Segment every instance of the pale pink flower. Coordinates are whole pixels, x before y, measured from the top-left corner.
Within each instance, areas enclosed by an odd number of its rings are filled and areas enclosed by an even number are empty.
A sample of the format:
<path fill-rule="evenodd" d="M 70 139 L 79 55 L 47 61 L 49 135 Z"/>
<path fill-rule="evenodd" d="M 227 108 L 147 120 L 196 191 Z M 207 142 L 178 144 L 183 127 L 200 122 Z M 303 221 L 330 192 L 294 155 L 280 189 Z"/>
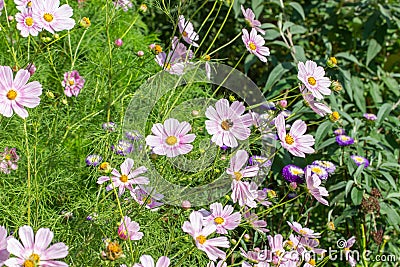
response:
<path fill-rule="evenodd" d="M 27 9 L 31 9 L 32 5 L 32 4 L 31 0 L 14 0 L 15 4 L 16 4 L 16 8 L 20 11 L 26 10 Z"/>
<path fill-rule="evenodd" d="M 354 244 L 356 240 L 355 236 L 352 236 L 351 238 L 346 241 L 346 245 L 344 249 L 345 251 L 346 260 L 348 261 L 351 267 L 355 267 L 357 263 L 356 259 L 353 256 L 351 252 L 350 254 L 350 249 Z"/>
<path fill-rule="evenodd" d="M 253 28 L 250 33 L 246 30 L 248 29 L 242 29 L 242 39 L 248 51 L 256 56 L 263 62 L 267 62 L 267 60 L 266 56 L 270 56 L 270 52 L 269 48 L 264 46 L 265 42 L 264 38 L 262 36 L 258 35 L 256 29 Z"/>
<path fill-rule="evenodd" d="M 325 187 L 320 186 L 321 182 L 320 178 L 316 174 L 312 174 L 311 169 L 307 169 L 305 175 L 306 182 L 307 184 L 307 188 L 310 194 L 319 202 L 325 205 L 329 206 L 329 204 L 327 200 L 323 198 L 325 196 L 329 196 L 329 194 Z"/>
<path fill-rule="evenodd" d="M 279 114 L 276 119 L 275 122 L 279 138 L 281 141 L 281 145 L 286 149 L 292 154 L 298 157 L 305 157 L 305 153 L 314 153 L 314 149 L 311 147 L 315 142 L 314 137 L 308 134 L 304 135 L 306 131 L 307 127 L 305 122 L 301 120 L 296 120 L 291 127 L 289 133 L 286 132 L 286 128 L 285 121 L 283 114 Z"/>
<path fill-rule="evenodd" d="M 245 10 L 244 8 L 242 4 L 241 7 L 242 13 L 248 25 L 256 30 L 263 35 L 265 34 L 265 31 L 258 27 L 261 26 L 261 22 L 255 19 L 255 15 L 253 11 L 249 8 L 248 8 Z"/>
<path fill-rule="evenodd" d="M 187 21 L 183 15 L 180 15 L 178 24 L 179 30 L 182 35 L 183 39 L 189 44 L 194 45 L 192 46 L 196 47 L 200 46 L 194 41 L 198 41 L 199 40 L 199 36 L 198 35 L 194 30 L 193 24 L 191 22 Z"/>
<path fill-rule="evenodd" d="M 260 220 L 257 214 L 253 212 L 249 211 L 251 210 L 246 208 L 245 207 L 243 216 L 246 221 L 251 225 L 251 227 L 257 231 L 264 233 L 265 233 L 270 231 L 266 228 L 267 226 L 267 222 L 264 220 Z"/>
<path fill-rule="evenodd" d="M 185 221 L 182 227 L 183 231 L 187 233 L 192 236 L 196 244 L 197 248 L 205 252 L 211 261 L 215 261 L 219 258 L 221 259 L 225 259 L 226 253 L 217 247 L 229 248 L 229 242 L 227 237 L 219 237 L 215 238 L 207 239 L 208 236 L 215 232 L 217 227 L 213 224 L 209 224 L 203 227 L 203 215 L 197 211 L 193 211 L 190 215 L 190 221 Z"/>
<path fill-rule="evenodd" d="M 156 191 L 151 187 L 137 186 L 133 191 L 129 191 L 133 199 L 140 205 L 144 205 L 145 207 L 154 211 L 159 207 L 163 205 L 163 203 L 158 201 L 165 197 L 164 196 L 164 195 L 154 192 Z"/>
<path fill-rule="evenodd" d="M 129 216 L 124 216 L 124 217 L 121 221 L 120 225 L 118 229 L 118 235 L 121 239 L 126 240 L 130 239 L 131 240 L 138 240 L 142 239 L 144 233 L 140 232 L 139 233 L 140 228 L 139 224 L 136 222 L 131 220 Z"/>
<path fill-rule="evenodd" d="M 185 121 L 180 123 L 179 121 L 173 118 L 165 120 L 164 124 L 158 123 L 154 124 L 151 130 L 154 135 L 148 135 L 145 140 L 147 145 L 153 147 L 153 153 L 160 155 L 165 155 L 168 157 L 176 157 L 176 156 L 189 153 L 193 149 L 193 145 L 191 145 L 195 138 L 195 134 L 188 134 L 189 131 L 191 131 L 191 127 L 189 123 Z"/>
<path fill-rule="evenodd" d="M 297 222 L 291 222 L 287 221 L 288 224 L 291 228 L 293 230 L 297 233 L 304 237 L 311 238 L 320 238 L 321 233 L 320 235 L 320 233 L 313 232 L 315 231 L 306 227 L 302 227 L 302 225 Z"/>
<path fill-rule="evenodd" d="M 8 259 L 10 254 L 7 250 L 7 230 L 2 226 L 0 226 L 0 267 L 3 266 L 4 262 Z"/>
<path fill-rule="evenodd" d="M 332 110 L 326 105 L 320 102 L 316 101 L 315 100 L 313 95 L 306 89 L 305 85 L 301 85 L 300 90 L 302 94 L 307 106 L 308 106 L 317 114 L 321 116 L 326 116 L 324 115 L 332 113 Z"/>
<path fill-rule="evenodd" d="M 149 182 L 148 177 L 138 176 L 139 175 L 146 172 L 147 168 L 143 166 L 133 170 L 134 161 L 130 158 L 126 158 L 124 162 L 121 165 L 121 174 L 117 169 L 113 169 L 111 173 L 112 177 L 107 176 L 103 176 L 99 177 L 97 183 L 100 184 L 110 180 L 113 182 L 107 186 L 106 189 L 108 191 L 113 189 L 113 187 L 117 188 L 118 186 L 119 190 L 118 196 L 121 196 L 127 188 L 129 191 L 133 191 L 132 185 L 138 185 L 148 184 Z"/>
<path fill-rule="evenodd" d="M 249 137 L 251 132 L 249 128 L 253 122 L 252 117 L 249 113 L 242 115 L 245 111 L 245 107 L 242 102 L 236 101 L 229 105 L 228 99 L 221 99 L 216 102 L 215 107 L 209 106 L 206 111 L 205 114 L 208 119 L 205 123 L 206 125 L 207 132 L 212 135 L 211 141 L 215 143 L 220 147 L 224 145 L 231 147 L 237 147 L 238 143 L 236 139 L 244 141 Z"/>
<path fill-rule="evenodd" d="M 32 5 L 33 17 L 34 21 L 39 23 L 44 29 L 54 34 L 56 32 L 64 30 L 70 30 L 74 27 L 75 23 L 74 19 L 70 18 L 73 14 L 73 9 L 67 4 L 65 4 L 60 7 L 60 0 L 32 0 Z"/>
<path fill-rule="evenodd" d="M 221 203 L 214 203 L 210 205 L 211 214 L 207 217 L 205 219 L 205 224 L 211 223 L 216 225 L 216 232 L 220 234 L 226 234 L 229 232 L 226 230 L 232 230 L 236 228 L 240 223 L 241 219 L 241 216 L 239 212 L 234 212 L 233 214 L 234 208 L 230 205 L 226 205 L 224 208 Z"/>
<path fill-rule="evenodd" d="M 60 261 L 56 261 L 56 259 L 60 259 L 66 257 L 68 253 L 68 247 L 62 242 L 54 244 L 49 247 L 54 235 L 48 228 L 40 228 L 35 235 L 31 227 L 29 226 L 24 226 L 19 229 L 18 233 L 21 240 L 22 244 L 12 236 L 7 242 L 7 249 L 14 257 L 10 258 L 4 262 L 5 266 L 11 267 L 28 266 L 40 266 L 63 267 L 68 267 L 68 264 Z"/>
<path fill-rule="evenodd" d="M 155 265 L 152 257 L 148 255 L 142 255 L 140 258 L 140 264 L 134 264 L 133 267 L 168 267 L 170 264 L 170 260 L 168 257 L 164 256 L 160 257 Z"/>
<path fill-rule="evenodd" d="M 189 64 L 191 64 L 189 60 L 193 58 L 193 51 L 187 49 L 183 43 L 180 43 L 178 38 L 175 36 L 173 36 L 171 50 L 167 55 L 165 52 L 158 53 L 155 60 L 163 69 L 171 74 L 181 75 L 184 71 L 185 67 Z"/>
<path fill-rule="evenodd" d="M 39 97 L 42 93 L 42 87 L 40 83 L 36 81 L 28 83 L 27 82 L 30 77 L 29 71 L 23 69 L 19 70 L 16 75 L 14 80 L 13 75 L 11 68 L 7 66 L 0 66 L 0 114 L 1 114 L 7 117 L 12 117 L 13 111 L 22 118 L 28 118 L 28 113 L 24 107 L 34 108 L 39 105 L 40 101 Z"/>
<path fill-rule="evenodd" d="M 0 0 L 0 16 L 1 14 L 2 9 L 3 11 L 4 5 L 4 0 Z"/>
<path fill-rule="evenodd" d="M 16 26 L 18 30 L 20 30 L 22 36 L 24 37 L 28 37 L 30 35 L 35 36 L 39 35 L 38 34 L 42 29 L 38 22 L 39 21 L 37 21 L 33 19 L 32 10 L 30 9 L 24 9 L 20 11 L 22 12 L 16 14 L 15 17 L 17 22 Z"/>
<path fill-rule="evenodd" d="M 331 84 L 329 77 L 324 77 L 325 73 L 323 67 L 317 65 L 314 61 L 308 60 L 304 65 L 303 61 L 298 63 L 298 78 L 307 88 L 315 98 L 319 99 L 323 99 L 323 95 L 330 95 L 331 91 L 329 88 Z"/>
<path fill-rule="evenodd" d="M 76 70 L 72 70 L 74 71 L 66 72 L 64 75 L 64 80 L 62 81 L 62 85 L 64 88 L 64 92 L 66 96 L 70 97 L 75 96 L 75 98 L 79 94 L 85 83 L 85 79 L 78 74 L 80 73 Z"/>

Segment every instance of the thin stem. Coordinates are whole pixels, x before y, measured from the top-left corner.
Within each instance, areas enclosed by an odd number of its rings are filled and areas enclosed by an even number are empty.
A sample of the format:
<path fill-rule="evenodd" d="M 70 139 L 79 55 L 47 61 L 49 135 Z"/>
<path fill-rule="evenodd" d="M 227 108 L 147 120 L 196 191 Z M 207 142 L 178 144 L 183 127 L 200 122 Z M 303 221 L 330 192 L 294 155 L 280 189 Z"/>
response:
<path fill-rule="evenodd" d="M 225 44 L 221 46 L 217 49 L 212 52 L 211 51 L 208 55 L 210 56 L 214 54 L 220 50 L 224 48 L 232 43 L 238 38 L 243 35 L 241 34 L 243 33 L 238 33 L 232 40 Z"/>
<path fill-rule="evenodd" d="M 27 162 L 27 182 L 28 202 L 28 220 L 27 224 L 30 225 L 31 209 L 30 204 L 31 206 L 31 169 L 30 171 L 31 166 L 31 162 L 29 148 L 28 136 L 27 127 L 27 123 L 25 118 L 24 121 L 24 127 L 25 143 Z"/>
<path fill-rule="evenodd" d="M 126 35 L 131 29 L 136 22 L 139 16 L 139 15 L 138 13 L 128 28 L 120 38 L 121 39 L 123 39 Z"/>
<path fill-rule="evenodd" d="M 72 62 L 71 67 L 71 71 L 73 70 L 77 57 L 78 50 L 85 35 L 87 31 L 87 29 L 85 29 L 81 37 L 75 50 L 75 51 Z"/>

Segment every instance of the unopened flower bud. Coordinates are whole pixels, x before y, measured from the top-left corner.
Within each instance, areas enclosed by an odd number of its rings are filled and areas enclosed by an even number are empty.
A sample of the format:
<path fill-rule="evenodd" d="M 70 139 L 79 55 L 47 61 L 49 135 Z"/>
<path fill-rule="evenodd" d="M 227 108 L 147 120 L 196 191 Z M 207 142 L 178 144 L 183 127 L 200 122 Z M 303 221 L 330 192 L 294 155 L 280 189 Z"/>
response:
<path fill-rule="evenodd" d="M 115 40 L 115 44 L 117 47 L 121 47 L 123 44 L 122 38 L 121 40 L 120 38 Z"/>
<path fill-rule="evenodd" d="M 288 103 L 287 104 L 287 100 L 285 98 L 284 100 L 280 100 L 279 102 L 279 106 L 283 107 L 281 108 L 286 108 Z"/>
<path fill-rule="evenodd" d="M 89 19 L 90 18 L 84 17 L 80 20 L 80 21 L 79 23 L 81 27 L 85 28 L 85 29 L 89 27 L 90 27 L 91 23 Z"/>
<path fill-rule="evenodd" d="M 139 10 L 143 13 L 145 13 L 146 12 L 148 8 L 146 4 L 142 3 L 139 8 Z"/>
<path fill-rule="evenodd" d="M 245 234 L 244 236 L 244 240 L 245 242 L 249 242 L 250 240 L 250 235 L 249 234 Z"/>
<path fill-rule="evenodd" d="M 182 208 L 184 208 L 186 210 L 191 208 L 191 204 L 190 201 L 186 200 L 182 201 L 182 205 L 181 203 Z"/>
<path fill-rule="evenodd" d="M 337 66 L 337 59 L 334 57 L 330 57 L 327 61 L 327 66 L 331 68 L 333 68 Z"/>
<path fill-rule="evenodd" d="M 144 56 L 144 52 L 140 50 L 140 51 L 137 52 L 137 56 L 141 57 Z"/>
<path fill-rule="evenodd" d="M 340 118 L 340 114 L 336 111 L 335 111 L 331 113 L 329 117 L 332 122 L 335 122 L 339 120 Z"/>
<path fill-rule="evenodd" d="M 54 99 L 55 96 L 54 95 L 51 91 L 47 91 L 46 94 L 46 96 L 52 99 Z"/>
<path fill-rule="evenodd" d="M 332 80 L 331 86 L 332 90 L 336 91 L 337 92 L 341 91 L 343 88 L 340 82 L 336 80 L 334 80 L 333 82 Z"/>

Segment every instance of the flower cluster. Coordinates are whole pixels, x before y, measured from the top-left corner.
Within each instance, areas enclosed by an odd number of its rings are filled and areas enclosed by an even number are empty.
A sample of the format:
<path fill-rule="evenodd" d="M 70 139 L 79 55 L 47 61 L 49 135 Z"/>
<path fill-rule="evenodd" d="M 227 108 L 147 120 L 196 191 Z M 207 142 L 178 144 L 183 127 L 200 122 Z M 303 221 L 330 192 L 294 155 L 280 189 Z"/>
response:
<path fill-rule="evenodd" d="M 19 159 L 19 156 L 17 155 L 16 148 L 10 148 L 6 147 L 3 153 L 0 153 L 0 172 L 2 172 L 6 174 L 8 174 L 12 171 L 10 170 L 15 170 L 18 168 L 18 164 L 17 163 Z"/>

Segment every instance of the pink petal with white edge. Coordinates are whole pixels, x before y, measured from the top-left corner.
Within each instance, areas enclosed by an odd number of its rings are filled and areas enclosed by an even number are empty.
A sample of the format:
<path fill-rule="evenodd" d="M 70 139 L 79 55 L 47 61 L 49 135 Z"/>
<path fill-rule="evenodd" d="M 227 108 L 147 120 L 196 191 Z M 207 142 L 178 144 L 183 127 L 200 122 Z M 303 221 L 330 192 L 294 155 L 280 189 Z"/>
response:
<path fill-rule="evenodd" d="M 177 148 L 180 155 L 181 153 L 182 155 L 185 154 L 189 153 L 193 148 L 193 145 L 189 144 L 185 144 L 181 145 Z"/>
<path fill-rule="evenodd" d="M 290 134 L 292 137 L 296 137 L 301 136 L 306 132 L 307 127 L 305 122 L 301 120 L 296 120 L 293 124 L 290 130 Z"/>
<path fill-rule="evenodd" d="M 164 128 L 167 135 L 168 136 L 176 136 L 176 130 L 179 125 L 179 121 L 177 119 L 171 118 L 169 119 L 167 119 L 164 123 Z"/>
<path fill-rule="evenodd" d="M 194 134 L 188 134 L 180 138 L 180 142 L 183 143 L 190 143 L 194 141 L 196 137 L 196 135 Z"/>
<path fill-rule="evenodd" d="M 105 182 L 110 180 L 110 177 L 106 176 L 102 176 L 98 178 L 97 183 L 97 184 L 101 184 Z"/>
<path fill-rule="evenodd" d="M 25 255 L 25 249 L 23 245 L 16 239 L 13 237 L 11 237 L 11 238 L 7 240 L 7 250 L 12 254 L 18 257 L 19 258 L 23 258 Z"/>
<path fill-rule="evenodd" d="M 144 255 L 140 257 L 140 262 L 141 262 L 143 266 L 150 267 L 154 267 L 154 261 L 152 257 L 148 255 Z"/>
<path fill-rule="evenodd" d="M 30 75 L 28 71 L 24 69 L 22 69 L 18 71 L 13 82 L 13 88 L 18 90 L 19 89 L 23 87 L 26 84 L 30 77 Z"/>
<path fill-rule="evenodd" d="M 246 163 L 248 159 L 248 153 L 244 150 L 238 150 L 235 155 L 231 158 L 230 163 L 230 169 L 237 172 L 237 171 L 241 170 Z"/>
<path fill-rule="evenodd" d="M 27 225 L 20 227 L 18 232 L 20 240 L 21 240 L 24 247 L 24 248 L 28 250 L 33 249 L 34 245 L 34 236 L 33 229 L 29 226 L 25 226 Z"/>
<path fill-rule="evenodd" d="M 170 264 L 170 259 L 168 257 L 164 256 L 162 256 L 162 258 L 161 256 L 157 262 L 156 267 L 168 267 Z"/>
<path fill-rule="evenodd" d="M 275 124 L 280 140 L 285 140 L 286 135 L 285 120 L 283 115 L 281 114 L 279 114 L 275 120 Z"/>
<path fill-rule="evenodd" d="M 23 265 L 24 261 L 23 259 L 17 258 L 11 258 L 2 263 L 6 266 L 11 267 L 19 267 Z"/>
<path fill-rule="evenodd" d="M 68 254 L 68 248 L 65 244 L 60 242 L 53 245 L 46 249 L 41 256 L 41 260 L 48 260 L 65 258 Z"/>
<path fill-rule="evenodd" d="M 229 118 L 230 116 L 230 112 L 229 103 L 227 99 L 221 99 L 219 100 L 218 100 L 215 106 L 216 106 L 216 111 L 220 118 Z"/>
<path fill-rule="evenodd" d="M 46 261 L 46 262 L 41 264 L 41 266 L 46 267 L 68 267 L 69 265 L 67 263 L 59 261 L 49 260 L 51 261 Z"/>
<path fill-rule="evenodd" d="M 35 236 L 35 241 L 34 250 L 38 252 L 43 252 L 50 244 L 54 236 L 53 232 L 49 229 L 47 228 L 40 228 L 37 232 Z"/>
<path fill-rule="evenodd" d="M 155 147 L 160 145 L 163 144 L 164 140 L 161 138 L 163 137 L 150 135 L 145 138 L 145 140 L 147 145 L 150 146 Z"/>
<path fill-rule="evenodd" d="M 29 114 L 28 113 L 25 108 L 22 107 L 24 106 L 19 105 L 17 102 L 13 101 L 11 102 L 11 106 L 15 113 L 19 116 L 24 119 L 28 117 Z"/>
<path fill-rule="evenodd" d="M 184 121 L 185 122 L 181 122 L 177 128 L 175 132 L 176 136 L 180 136 L 178 137 L 185 135 L 191 130 L 191 126 L 188 122 Z"/>
<path fill-rule="evenodd" d="M 121 167 L 121 170 L 122 174 L 128 175 L 130 172 L 134 164 L 134 163 L 133 159 L 129 158 L 125 158 L 127 159 L 122 163 L 120 167 Z"/>

